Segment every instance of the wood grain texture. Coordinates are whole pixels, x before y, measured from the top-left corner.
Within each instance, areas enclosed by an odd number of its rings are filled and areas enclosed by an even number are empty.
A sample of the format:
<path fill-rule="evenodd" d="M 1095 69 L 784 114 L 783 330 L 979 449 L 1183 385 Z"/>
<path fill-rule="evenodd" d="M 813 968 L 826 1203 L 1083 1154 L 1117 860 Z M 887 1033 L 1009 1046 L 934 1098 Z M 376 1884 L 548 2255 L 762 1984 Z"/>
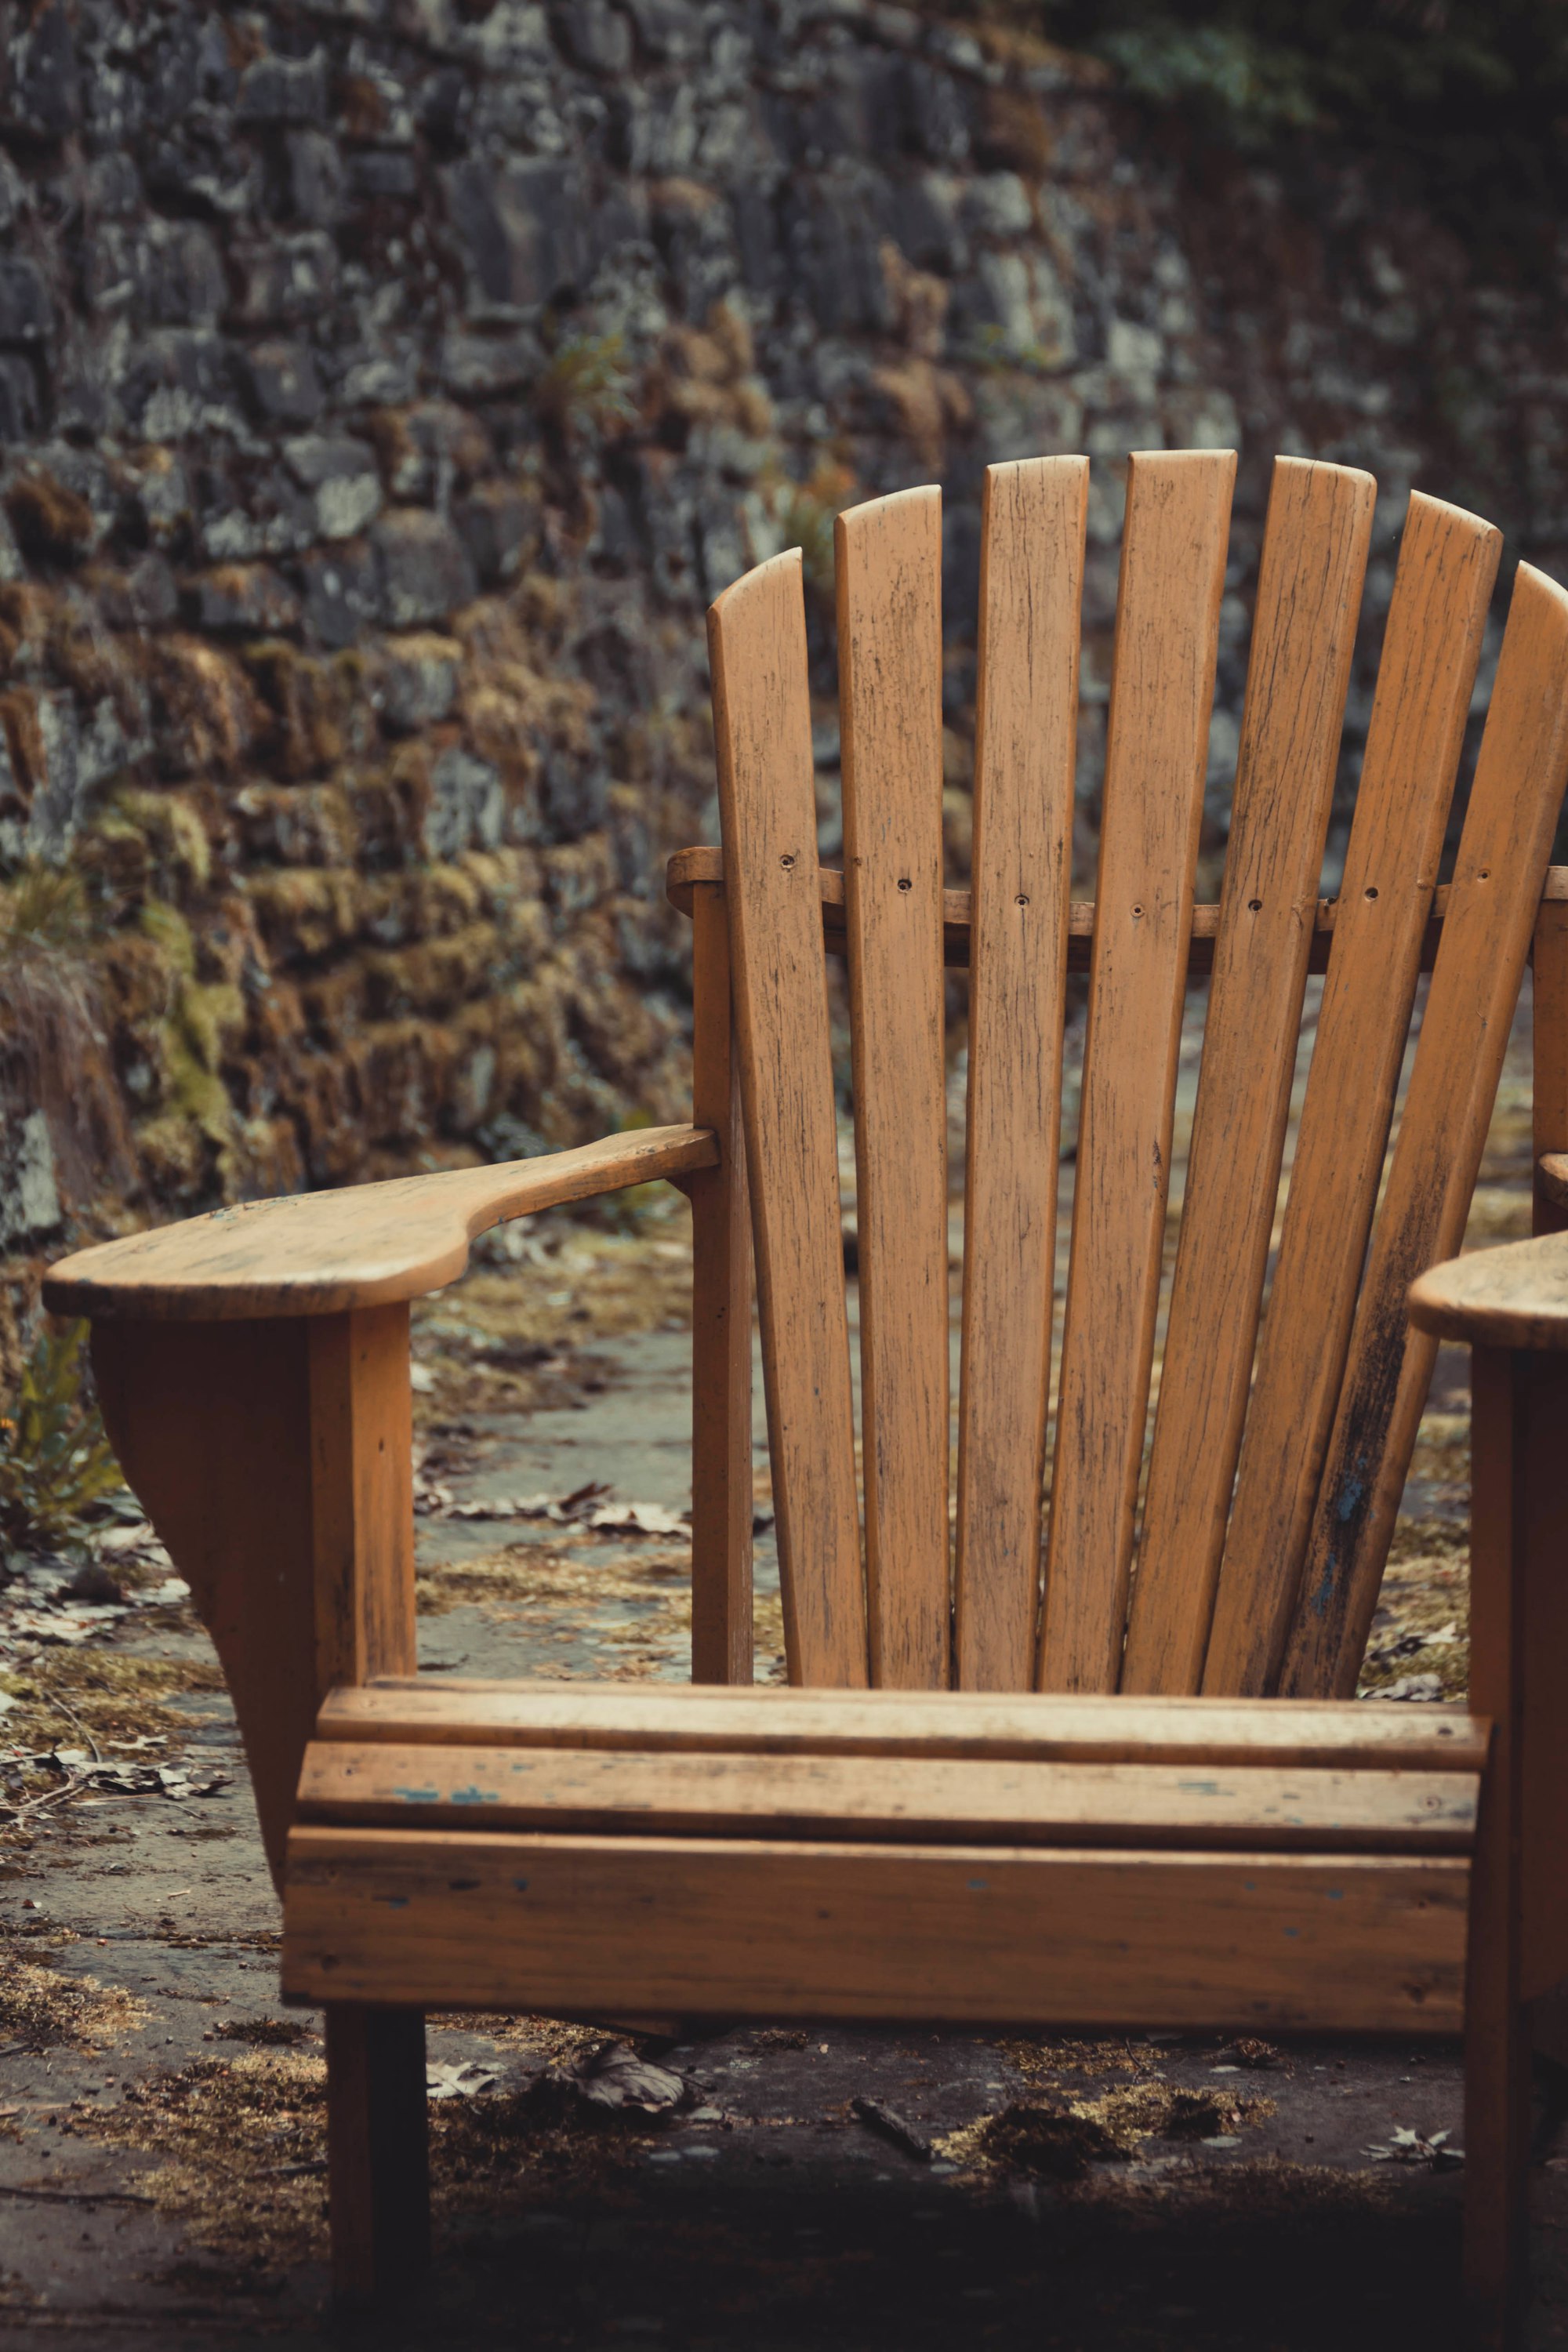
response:
<path fill-rule="evenodd" d="M 1195 1691 L 1202 1677 L 1247 1397 L 1287 1124 L 1316 904 L 1375 498 L 1375 482 L 1363 471 L 1279 457 L 1266 521 L 1220 915 L 1121 1683 L 1128 1691 Z"/>
<path fill-rule="evenodd" d="M 319 1711 L 317 1738 L 701 1753 L 888 1757 L 1242 1767 L 1256 1764 L 1345 1770 L 1479 1771 L 1487 1758 L 1489 1726 L 1456 1706 L 1363 1702 L 1031 1695 L 629 1685 L 591 1687 L 453 1678 L 407 1680 L 331 1692 Z"/>
<path fill-rule="evenodd" d="M 1568 1153 L 1568 906 L 1544 898 L 1539 909 L 1531 945 L 1533 1234 L 1541 1235 L 1568 1231 L 1568 1184 L 1553 1182 L 1543 1163 Z M 1568 1160 L 1564 1160 L 1562 1174 L 1568 1177 Z"/>
<path fill-rule="evenodd" d="M 1557 1234 L 1481 1250 L 1435 1265 L 1412 1284 L 1407 1303 L 1415 1329 L 1434 1339 L 1493 1348 L 1542 1349 L 1568 1348 L 1568 1235 Z"/>
<path fill-rule="evenodd" d="M 351 1317 L 200 1325 L 101 1321 L 94 1327 L 91 1355 L 106 1425 L 124 1473 L 165 1545 L 217 1650 L 239 1722 L 269 1865 L 279 1876 L 300 1767 L 318 1706 L 328 1692 L 359 1675 L 413 1673 L 415 1660 L 407 1308 L 394 1306 Z"/>
<path fill-rule="evenodd" d="M 287 1999 L 356 1998 L 444 2007 L 517 2007 L 555 2015 L 636 2010 L 772 2019 L 795 2016 L 1064 2023 L 1452 2032 L 1460 2023 L 1468 1864 L 1458 1858 L 1058 1853 L 1047 1849 L 864 1845 L 349 1831 L 304 1825 L 291 1834 L 281 1976 Z"/>
<path fill-rule="evenodd" d="M 1107 754 L 1097 906 L 1058 1415 L 1038 1681 L 1043 1689 L 1114 1690 L 1119 1675 L 1159 1287 L 1178 1044 L 1235 461 L 1232 452 L 1138 456 L 1130 461 Z"/>
<path fill-rule="evenodd" d="M 715 1836 L 1181 1847 L 1339 1852 L 1468 1852 L 1474 1833 L 1479 1775 L 1255 1767 L 1199 1772 L 1190 1767 L 714 1754 L 675 1750 L 591 1750 L 327 1740 L 308 1749 L 300 1786 L 299 1818 L 350 1825 Z"/>
<path fill-rule="evenodd" d="M 667 896 L 689 916 L 695 881 L 723 879 L 723 852 L 715 847 L 689 849 L 671 856 L 669 868 L 681 868 L 681 878 L 668 887 Z M 969 968 L 972 892 L 950 887 L 943 892 L 944 961 L 950 968 Z M 1217 904 L 1193 905 L 1186 968 L 1189 978 L 1205 977 L 1210 971 L 1220 912 Z M 840 872 L 824 866 L 818 876 L 825 947 L 830 954 L 844 952 L 844 878 Z M 1093 901 L 1073 901 L 1068 913 L 1068 971 L 1089 971 L 1095 911 Z M 1316 974 L 1327 971 L 1342 901 L 1326 898 L 1316 901 L 1309 969 Z M 1421 969 L 1429 971 L 1434 964 L 1447 898 L 1447 886 L 1439 886 L 1431 900 L 1421 948 Z M 1542 890 L 1542 905 L 1568 902 L 1568 866 L 1550 866 Z"/>
<path fill-rule="evenodd" d="M 1057 1225 L 1057 1192 L 1076 750 L 1079 626 L 1087 520 L 1088 461 L 1063 457 L 988 467 L 984 499 L 974 798 L 963 1279 L 955 1570 L 957 1681 L 965 1688 L 1027 1689 L 1033 1678 L 1039 1600 L 1041 1522 Z"/>
<path fill-rule="evenodd" d="M 243 1738 L 268 1863 L 279 1883 L 300 1768 L 318 1704 L 337 1680 L 345 1650 L 334 1635 L 323 1674 L 317 1664 L 318 1608 L 313 1563 L 315 1536 L 308 1326 L 299 1319 L 213 1324 L 144 1323 L 112 1318 L 95 1323 L 90 1346 L 103 1420 L 124 1475 L 191 1591 L 195 1611 L 215 1643 Z"/>
<path fill-rule="evenodd" d="M 942 957 L 941 494 L 934 488 L 906 491 L 839 514 L 835 524 L 847 949 L 855 1119 L 866 1570 L 871 1678 L 876 1685 L 916 1689 L 945 1686 L 952 1674 L 948 1503 L 949 1397 L 946 1127 Z"/>
<path fill-rule="evenodd" d="M 720 598 L 710 612 L 710 645 L 734 992 L 787 1660 L 791 1681 L 817 1685 L 863 1685 L 868 1674 L 866 1597 L 860 1554 L 832 1072 L 817 884 L 816 822 L 800 555 L 795 551 L 757 568 Z"/>
<path fill-rule="evenodd" d="M 680 1126 L 637 1131 L 535 1159 L 238 1205 L 77 1253 L 53 1267 L 44 1286 L 49 1310 L 62 1315 L 205 1321 L 332 1314 L 412 1299 L 456 1279 L 467 1267 L 469 1244 L 478 1234 L 509 1219 L 714 1164 L 718 1147 L 707 1130 Z"/>
<path fill-rule="evenodd" d="M 363 1682 L 383 1675 L 412 1675 L 416 1667 L 413 1496 L 413 1443 L 408 1307 L 395 1305 L 310 1320 L 307 1335 L 318 1688 Z"/>
<path fill-rule="evenodd" d="M 1270 1690 L 1279 1672 L 1341 1382 L 1392 1113 L 1445 828 L 1501 540 L 1492 526 L 1417 493 L 1406 519 L 1380 667 L 1269 1302 L 1261 1337 L 1205 1668 L 1204 1687 L 1215 1693 Z"/>
<path fill-rule="evenodd" d="M 329 2002 L 325 2011 L 328 2097 L 328 2175 L 333 2302 L 344 2310 L 385 2306 L 416 2285 L 429 2264 L 430 2210 L 426 2131 L 426 2051 L 423 2011 Z"/>
<path fill-rule="evenodd" d="M 1494 1708 L 1494 1749 L 1485 1779 L 1473 1885 L 1467 1990 L 1465 2108 L 1466 2156 L 1464 2255 L 1467 2297 L 1478 2338 L 1491 2352 L 1512 2352 L 1526 2296 L 1528 2249 L 1527 2170 L 1531 2099 L 1530 2052 L 1524 2011 L 1524 1905 L 1529 1893 L 1523 1832 L 1524 1735 L 1527 1699 L 1536 1677 L 1530 1602 L 1546 1597 L 1529 1572 L 1548 1565 L 1530 1545 L 1531 1454 L 1530 1370 L 1527 1360 L 1506 1351 L 1478 1346 L 1472 1359 L 1471 1685 Z M 1561 1472 L 1558 1507 L 1547 1630 L 1563 1631 Z M 1563 1881 L 1561 1733 L 1556 1781 L 1548 1792 L 1556 1853 L 1538 1853 Z M 1539 1660 L 1551 1688 L 1548 1704 L 1561 1723 L 1563 1654 L 1560 1647 Z M 1559 1418 L 1547 1441 L 1561 1464 L 1563 1376 L 1553 1364 Z"/>
<path fill-rule="evenodd" d="M 720 1139 L 720 1165 L 680 1179 L 692 1207 L 692 1679 L 700 1683 L 751 1683 L 753 1669 L 751 1239 L 738 1071 L 733 1055 L 728 919 L 722 887 L 709 883 L 695 889 L 693 951 L 693 1119 Z"/>
<path fill-rule="evenodd" d="M 1415 1277 L 1458 1250 L 1473 1191 L 1568 770 L 1568 594 L 1529 565 L 1520 567 L 1460 844 L 1440 955 L 1430 987 L 1408 1092 L 1373 1239 L 1307 1551 L 1300 1598 L 1280 1687 L 1300 1696 L 1353 1691 L 1435 1354 L 1432 1338 L 1406 1323 L 1406 1295 Z"/>
<path fill-rule="evenodd" d="M 1552 1151 L 1542 1154 L 1537 1161 L 1535 1172 L 1537 1195 L 1552 1213 L 1568 1210 L 1568 1152 Z M 1563 1228 L 1546 1226 L 1541 1230 L 1548 1232 Z"/>

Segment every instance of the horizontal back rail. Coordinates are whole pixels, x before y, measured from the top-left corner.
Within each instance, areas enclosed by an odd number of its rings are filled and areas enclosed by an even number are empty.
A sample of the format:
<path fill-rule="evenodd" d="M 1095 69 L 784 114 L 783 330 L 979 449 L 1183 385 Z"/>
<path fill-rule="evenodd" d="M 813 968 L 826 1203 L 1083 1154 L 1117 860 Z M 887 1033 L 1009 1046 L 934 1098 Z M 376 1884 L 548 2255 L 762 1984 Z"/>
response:
<path fill-rule="evenodd" d="M 679 910 L 690 916 L 693 887 L 700 882 L 724 882 L 724 861 L 721 848 L 703 845 L 675 852 L 667 862 L 667 897 Z M 944 962 L 949 969 L 969 969 L 972 894 L 968 889 L 950 888 L 943 891 Z M 829 955 L 845 954 L 844 875 L 826 866 L 818 874 L 824 947 Z M 1216 904 L 1198 903 L 1192 908 L 1187 979 L 1206 979 L 1211 973 L 1220 911 Z M 1095 901 L 1073 901 L 1069 909 L 1068 964 L 1068 971 L 1089 971 L 1095 924 Z M 1317 900 L 1309 971 L 1321 974 L 1330 968 L 1339 901 L 1323 897 Z M 1430 972 L 1435 963 L 1450 894 L 1449 885 L 1438 887 L 1423 939 L 1420 969 Z M 1541 897 L 1541 903 L 1568 903 L 1568 865 L 1548 867 Z"/>

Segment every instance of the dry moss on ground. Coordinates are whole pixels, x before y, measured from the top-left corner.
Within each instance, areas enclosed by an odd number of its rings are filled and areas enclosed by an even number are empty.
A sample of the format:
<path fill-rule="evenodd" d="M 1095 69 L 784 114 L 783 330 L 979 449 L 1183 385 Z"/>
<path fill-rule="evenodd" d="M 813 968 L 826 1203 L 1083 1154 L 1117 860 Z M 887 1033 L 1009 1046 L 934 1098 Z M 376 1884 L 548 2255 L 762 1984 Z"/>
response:
<path fill-rule="evenodd" d="M 190 1714 L 167 1703 L 176 1695 L 220 1692 L 226 1687 L 221 1671 L 214 1658 L 158 1658 L 95 1644 L 79 1646 L 49 1645 L 24 1667 L 0 1677 L 0 1685 L 19 1702 L 4 1718 L 6 1743 L 37 1748 L 80 1747 L 86 1736 L 109 1756 L 116 1743 L 147 1739 L 175 1743 L 189 1737 L 197 1725 Z"/>
<path fill-rule="evenodd" d="M 75 1940 L 67 1931 L 40 1923 L 32 1932 L 0 1924 L 0 2053 L 9 2054 L 64 2048 L 92 2054 L 118 2043 L 146 2021 L 146 2009 L 121 1990 L 101 1988 L 91 1976 L 75 1976 L 54 1968 L 43 1955 Z"/>
<path fill-rule="evenodd" d="M 942 2156 L 968 2168 L 1009 2170 L 1055 2181 L 1079 2179 L 1094 2163 L 1133 2160 L 1152 2137 L 1193 2145 L 1233 2133 L 1238 2126 L 1257 2126 L 1275 2112 L 1274 2101 L 1246 2094 L 1173 2086 L 1155 2078 L 1112 2089 L 1093 2099 L 1050 2098 L 1015 2103 L 942 2137 L 934 2144 Z"/>
<path fill-rule="evenodd" d="M 251 2286 L 300 2263 L 324 2258 L 327 2244 L 325 2062 L 313 2049 L 251 2046 L 234 2057 L 204 2059 L 130 2087 L 117 2106 L 80 2113 L 74 2127 L 82 2136 L 161 2159 L 137 2184 L 237 2285 Z M 534 2176 L 548 2181 L 552 2192 L 565 2180 L 601 2178 L 637 2160 L 650 2136 L 645 2121 L 562 2113 L 559 2105 L 531 2084 L 524 2090 L 435 2102 L 430 2110 L 432 2189 L 437 2215 L 495 2205 L 497 2199 Z M 506 2020 L 508 2042 L 540 2056 L 568 2058 L 600 2035 L 549 2020 Z M 489 2021 L 464 2018 L 466 2031 Z"/>

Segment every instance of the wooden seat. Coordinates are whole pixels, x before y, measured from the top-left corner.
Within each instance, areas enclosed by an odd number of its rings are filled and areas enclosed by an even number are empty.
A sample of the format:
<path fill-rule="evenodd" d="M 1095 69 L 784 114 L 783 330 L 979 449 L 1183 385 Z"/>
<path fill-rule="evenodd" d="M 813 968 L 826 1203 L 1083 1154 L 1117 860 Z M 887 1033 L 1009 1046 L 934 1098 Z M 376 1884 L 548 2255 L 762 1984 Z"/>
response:
<path fill-rule="evenodd" d="M 983 530 L 973 876 L 962 891 L 943 877 L 940 497 L 922 488 L 852 510 L 837 526 L 845 866 L 820 867 L 801 559 L 780 555 L 727 591 L 710 617 L 723 845 L 679 853 L 667 887 L 694 924 L 693 1124 L 522 1165 L 233 1213 L 87 1252 L 53 1273 L 49 1304 L 94 1316 L 94 1361 L 114 1443 L 213 1631 L 234 1694 L 284 1907 L 284 1990 L 327 2005 L 335 2276 L 363 2294 L 416 2268 L 424 2245 L 422 2013 L 427 2007 L 1466 2032 L 1467 2272 L 1479 2342 L 1508 2342 L 1521 2312 L 1529 2005 L 1568 1977 L 1568 874 L 1547 866 L 1568 768 L 1568 596 L 1521 565 L 1449 883 L 1437 878 L 1500 543 L 1490 525 L 1417 493 L 1405 520 L 1340 888 L 1319 897 L 1375 487 L 1356 470 L 1281 458 L 1264 536 L 1221 901 L 1194 903 L 1235 458 L 1178 451 L 1130 461 L 1094 898 L 1070 898 L 1088 461 L 1055 457 L 990 469 Z M 484 1223 L 662 1172 L 693 1205 L 693 1689 L 420 1682 L 415 1672 L 406 1299 L 454 1276 Z M 1352 1700 L 1439 1338 L 1475 1342 L 1471 1710 Z M 1534 957 L 1536 1242 L 1456 1265 L 1522 972 Z M 751 1691 L 751 1283 L 754 1257 L 790 1684 Z M 968 971 L 962 1361 L 950 1462 L 947 973 Z M 847 976 L 856 1139 L 862 1444 L 857 1460 L 827 971 L 841 958 Z M 1193 980 L 1208 985 L 1191 1145 L 1168 1278 L 1169 1185 L 1183 1002 Z M 1066 1259 L 1057 1251 L 1065 1039 L 1073 971 L 1087 971 L 1088 1020 Z M 1310 974 L 1322 975 L 1293 1163 L 1280 1201 L 1288 1114 Z M 1395 1102 L 1422 972 L 1430 973 L 1401 1115 Z"/>

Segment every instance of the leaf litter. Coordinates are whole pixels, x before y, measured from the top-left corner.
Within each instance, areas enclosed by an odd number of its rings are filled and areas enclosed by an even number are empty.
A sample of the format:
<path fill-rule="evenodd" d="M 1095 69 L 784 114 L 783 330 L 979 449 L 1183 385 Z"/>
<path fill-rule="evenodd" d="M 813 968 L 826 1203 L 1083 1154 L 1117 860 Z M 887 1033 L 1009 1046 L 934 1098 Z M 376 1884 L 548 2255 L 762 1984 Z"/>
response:
<path fill-rule="evenodd" d="M 79 2136 L 158 2159 L 135 2180 L 160 2210 L 183 2221 L 188 2240 L 220 2264 L 226 2284 L 241 2290 L 268 2288 L 292 2265 L 326 2254 L 326 2079 L 320 2051 L 262 2045 L 245 2048 L 237 2056 L 204 2058 L 128 2086 L 117 2106 L 81 2110 L 65 2126 Z M 437 2215 L 496 2205 L 539 2184 L 550 2189 L 616 2173 L 637 2164 L 661 2123 L 693 2096 L 688 2079 L 642 2059 L 626 2044 L 548 2020 L 511 2020 L 531 2032 L 533 2048 L 558 2049 L 569 2063 L 549 2066 L 521 2088 L 508 2086 L 498 2066 L 474 2059 L 429 2061 L 432 2194 Z M 213 2284 L 198 2272 L 184 2284 Z"/>
<path fill-rule="evenodd" d="M 1153 2078 L 1113 2088 L 1097 2098 L 1045 2097 L 1013 2103 L 934 2141 L 936 2153 L 968 2168 L 1006 2170 L 1056 2182 L 1080 2179 L 1095 2163 L 1135 2161 L 1150 2139 L 1226 2146 L 1239 2144 L 1236 2127 L 1259 2125 L 1276 2111 L 1273 2100 L 1228 2091 L 1187 2089 Z"/>

